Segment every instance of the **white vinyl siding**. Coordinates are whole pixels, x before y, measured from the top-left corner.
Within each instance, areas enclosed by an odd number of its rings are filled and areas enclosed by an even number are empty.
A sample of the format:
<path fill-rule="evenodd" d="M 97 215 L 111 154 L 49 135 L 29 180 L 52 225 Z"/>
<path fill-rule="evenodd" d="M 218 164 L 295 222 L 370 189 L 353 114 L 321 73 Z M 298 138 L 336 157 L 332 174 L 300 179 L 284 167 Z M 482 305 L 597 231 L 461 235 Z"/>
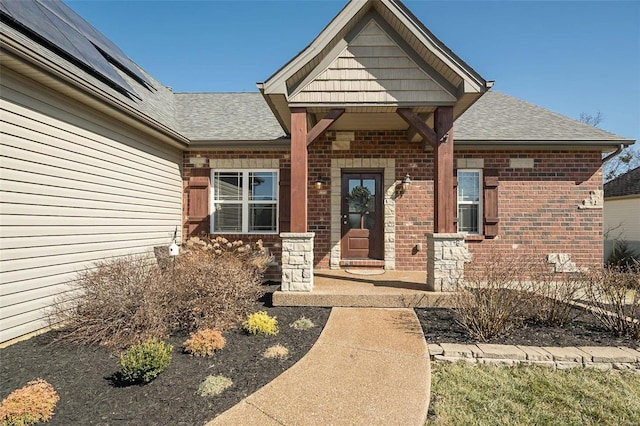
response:
<path fill-rule="evenodd" d="M 0 108 L 0 341 L 6 341 L 45 327 L 45 310 L 59 294 L 67 291 L 77 272 L 104 258 L 151 252 L 154 246 L 168 246 L 175 227 L 181 228 L 182 204 L 181 152 L 158 142 L 146 135 L 88 109 L 80 104 L 3 69 Z"/>
<path fill-rule="evenodd" d="M 640 252 L 640 221 L 638 217 L 640 214 L 640 197 L 636 195 L 622 198 L 605 198 L 604 203 L 604 229 L 605 245 L 604 260 L 607 260 L 614 245 L 622 241 L 626 242 L 630 249 Z"/>

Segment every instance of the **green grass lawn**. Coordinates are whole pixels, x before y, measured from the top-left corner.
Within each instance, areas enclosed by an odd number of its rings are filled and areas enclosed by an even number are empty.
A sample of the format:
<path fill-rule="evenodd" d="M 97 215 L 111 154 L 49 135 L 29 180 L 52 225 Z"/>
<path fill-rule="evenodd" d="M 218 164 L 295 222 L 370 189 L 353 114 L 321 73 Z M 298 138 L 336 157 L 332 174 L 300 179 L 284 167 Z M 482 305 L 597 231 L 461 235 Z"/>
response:
<path fill-rule="evenodd" d="M 640 372 L 603 371 L 579 368 L 568 370 L 555 370 L 543 367 L 499 367 L 458 363 L 454 364 L 432 363 L 432 394 L 427 425 L 623 425 L 640 425 Z"/>

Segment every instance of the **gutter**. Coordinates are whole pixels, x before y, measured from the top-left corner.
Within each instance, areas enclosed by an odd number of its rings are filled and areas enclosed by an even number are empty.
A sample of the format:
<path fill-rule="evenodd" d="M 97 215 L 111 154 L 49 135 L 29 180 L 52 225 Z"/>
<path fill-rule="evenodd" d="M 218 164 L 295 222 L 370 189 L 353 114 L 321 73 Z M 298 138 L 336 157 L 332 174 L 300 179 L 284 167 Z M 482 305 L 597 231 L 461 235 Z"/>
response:
<path fill-rule="evenodd" d="M 625 147 L 625 145 L 624 144 L 620 144 L 614 152 L 609 154 L 605 157 L 602 160 L 602 164 L 604 164 L 615 157 L 619 154 L 621 153 L 621 152 Z"/>

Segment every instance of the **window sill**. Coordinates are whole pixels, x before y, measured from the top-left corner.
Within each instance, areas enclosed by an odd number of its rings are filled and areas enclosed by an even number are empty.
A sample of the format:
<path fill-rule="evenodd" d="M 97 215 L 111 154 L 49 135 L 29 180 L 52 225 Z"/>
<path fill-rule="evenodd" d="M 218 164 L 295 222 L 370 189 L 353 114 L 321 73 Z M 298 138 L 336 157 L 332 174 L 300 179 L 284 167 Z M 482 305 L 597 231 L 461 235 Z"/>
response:
<path fill-rule="evenodd" d="M 484 235 L 472 234 L 468 234 L 464 236 L 464 239 L 465 241 L 476 242 L 484 241 L 485 237 Z"/>

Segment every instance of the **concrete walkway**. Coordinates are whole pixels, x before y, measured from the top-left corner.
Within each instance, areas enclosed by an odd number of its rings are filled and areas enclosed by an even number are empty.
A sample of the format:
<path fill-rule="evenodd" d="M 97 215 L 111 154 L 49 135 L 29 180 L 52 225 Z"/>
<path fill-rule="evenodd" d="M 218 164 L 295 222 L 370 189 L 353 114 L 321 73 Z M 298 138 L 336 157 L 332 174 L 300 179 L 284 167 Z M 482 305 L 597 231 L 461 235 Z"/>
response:
<path fill-rule="evenodd" d="M 375 308 L 334 308 L 317 342 L 301 360 L 271 382 L 210 422 L 207 426 L 220 425 L 421 425 L 426 421 L 430 389 L 430 369 L 427 345 L 419 322 L 413 309 Z"/>

